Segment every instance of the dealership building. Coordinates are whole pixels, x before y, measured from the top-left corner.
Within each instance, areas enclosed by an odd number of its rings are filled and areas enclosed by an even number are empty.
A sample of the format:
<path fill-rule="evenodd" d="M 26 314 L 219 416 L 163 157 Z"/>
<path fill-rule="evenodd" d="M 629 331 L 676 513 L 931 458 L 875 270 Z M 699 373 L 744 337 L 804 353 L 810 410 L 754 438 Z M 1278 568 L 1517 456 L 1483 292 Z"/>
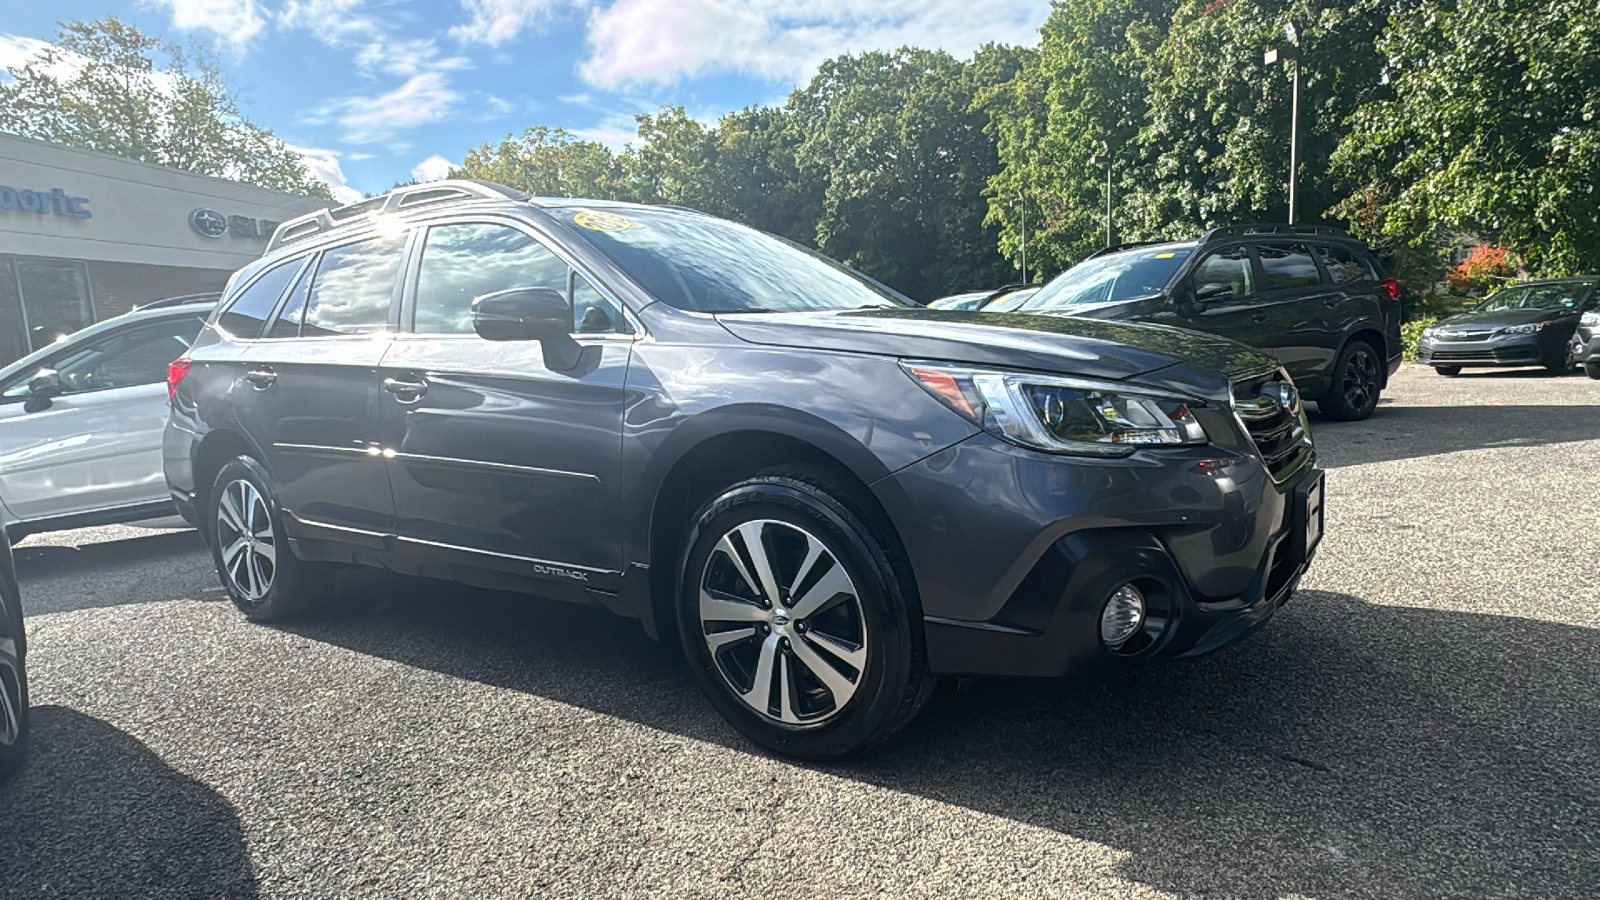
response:
<path fill-rule="evenodd" d="M 0 134 L 0 366 L 82 327 L 164 297 L 221 290 L 232 271 L 259 257 L 278 222 L 329 205 L 328 201 L 295 195 L 65 146 Z"/>

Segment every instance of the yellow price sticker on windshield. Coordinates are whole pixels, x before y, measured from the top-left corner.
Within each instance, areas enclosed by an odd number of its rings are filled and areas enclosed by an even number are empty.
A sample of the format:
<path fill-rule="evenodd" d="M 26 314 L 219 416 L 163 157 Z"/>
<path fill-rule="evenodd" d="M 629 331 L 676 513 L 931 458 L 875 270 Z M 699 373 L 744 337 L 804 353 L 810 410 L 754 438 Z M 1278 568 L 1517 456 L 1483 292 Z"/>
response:
<path fill-rule="evenodd" d="M 574 216 L 574 223 L 586 229 L 604 232 L 616 232 L 643 227 L 624 216 L 613 213 L 597 210 L 584 210 Z"/>
<path fill-rule="evenodd" d="M 1160 259 L 1168 259 L 1174 257 L 1176 253 L 1170 252 L 1157 254 L 1155 258 Z"/>

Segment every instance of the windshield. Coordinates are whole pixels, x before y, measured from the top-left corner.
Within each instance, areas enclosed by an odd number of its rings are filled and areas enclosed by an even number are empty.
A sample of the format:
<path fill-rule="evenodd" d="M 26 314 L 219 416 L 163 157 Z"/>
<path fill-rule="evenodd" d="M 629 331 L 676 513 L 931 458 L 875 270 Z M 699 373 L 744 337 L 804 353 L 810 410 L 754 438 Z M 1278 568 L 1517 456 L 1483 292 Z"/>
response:
<path fill-rule="evenodd" d="M 1491 296 L 1473 309 L 1480 312 L 1519 309 L 1574 309 L 1596 282 L 1588 281 L 1516 286 L 1505 288 Z"/>
<path fill-rule="evenodd" d="M 1067 270 L 1045 286 L 1018 310 L 1025 312 L 1036 312 L 1066 307 L 1129 300 L 1159 294 L 1193 250 L 1193 246 L 1176 246 L 1166 245 L 1122 252 L 1087 260 Z"/>
<path fill-rule="evenodd" d="M 682 310 L 705 312 L 799 311 L 900 307 L 910 301 L 831 260 L 780 239 L 734 223 L 680 210 L 630 208 L 615 210 L 568 207 L 547 210 L 608 257 L 656 299 Z"/>

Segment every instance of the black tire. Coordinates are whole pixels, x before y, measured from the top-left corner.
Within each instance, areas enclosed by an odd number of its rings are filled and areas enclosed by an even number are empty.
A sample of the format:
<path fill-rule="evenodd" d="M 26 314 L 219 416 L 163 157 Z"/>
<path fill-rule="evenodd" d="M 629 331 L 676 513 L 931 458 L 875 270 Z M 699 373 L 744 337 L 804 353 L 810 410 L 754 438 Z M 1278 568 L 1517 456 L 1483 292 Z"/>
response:
<path fill-rule="evenodd" d="M 240 455 L 220 470 L 209 496 L 204 526 L 210 530 L 213 558 L 220 580 L 237 608 L 254 622 L 280 621 L 309 613 L 331 593 L 335 566 L 304 562 L 295 557 L 286 537 L 271 478 L 259 462 L 250 457 Z M 234 524 L 238 516 L 243 516 L 244 529 Z M 251 539 L 242 538 L 244 530 L 252 531 Z"/>
<path fill-rule="evenodd" d="M 1600 380 L 1600 363 L 1594 362 L 1584 363 L 1584 370 L 1588 377 L 1592 379 Z"/>
<path fill-rule="evenodd" d="M 1463 368 L 1459 366 L 1436 366 L 1435 370 L 1439 375 L 1447 377 L 1454 377 L 1459 375 Z"/>
<path fill-rule="evenodd" d="M 894 558 L 893 542 L 875 536 L 869 509 L 827 475 L 798 470 L 762 474 L 734 485 L 713 498 L 697 514 L 681 557 L 677 609 L 680 643 L 694 673 L 712 705 L 745 737 L 780 754 L 812 759 L 835 758 L 861 751 L 894 733 L 919 710 L 932 686 L 906 567 Z M 735 610 L 730 619 L 702 618 L 701 584 L 714 585 L 710 613 Z M 761 549 L 770 581 L 750 553 L 749 536 Z M 779 596 L 773 603 L 760 583 L 768 583 Z M 812 540 L 822 549 L 812 556 Z"/>
<path fill-rule="evenodd" d="M 23 616 L 16 584 L 8 568 L 0 568 L 0 621 L 0 781 L 4 781 L 19 769 L 26 755 L 30 728 L 29 698 L 26 671 L 26 643 Z M 4 541 L 0 541 L 0 553 L 6 552 Z"/>
<path fill-rule="evenodd" d="M 1562 376 L 1569 374 L 1577 365 L 1576 357 L 1570 344 L 1564 344 L 1558 352 L 1560 357 L 1548 360 L 1544 366 L 1549 375 Z"/>
<path fill-rule="evenodd" d="M 1346 344 L 1335 363 L 1331 387 L 1319 401 L 1319 410 L 1330 419 L 1350 421 L 1363 420 L 1371 416 L 1377 405 L 1382 381 L 1381 361 L 1371 345 L 1359 340 L 1353 340 Z"/>

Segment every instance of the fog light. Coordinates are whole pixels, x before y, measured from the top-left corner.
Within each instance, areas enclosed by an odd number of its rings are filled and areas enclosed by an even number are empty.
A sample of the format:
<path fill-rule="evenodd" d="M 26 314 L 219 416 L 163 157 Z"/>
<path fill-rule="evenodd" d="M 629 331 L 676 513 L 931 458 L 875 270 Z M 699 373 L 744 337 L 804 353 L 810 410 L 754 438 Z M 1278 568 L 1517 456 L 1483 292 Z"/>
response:
<path fill-rule="evenodd" d="M 1137 633 L 1143 625 L 1145 614 L 1144 596 L 1137 588 L 1130 584 L 1118 588 L 1107 601 L 1100 620 L 1100 636 L 1103 643 L 1113 649 L 1118 648 Z"/>

